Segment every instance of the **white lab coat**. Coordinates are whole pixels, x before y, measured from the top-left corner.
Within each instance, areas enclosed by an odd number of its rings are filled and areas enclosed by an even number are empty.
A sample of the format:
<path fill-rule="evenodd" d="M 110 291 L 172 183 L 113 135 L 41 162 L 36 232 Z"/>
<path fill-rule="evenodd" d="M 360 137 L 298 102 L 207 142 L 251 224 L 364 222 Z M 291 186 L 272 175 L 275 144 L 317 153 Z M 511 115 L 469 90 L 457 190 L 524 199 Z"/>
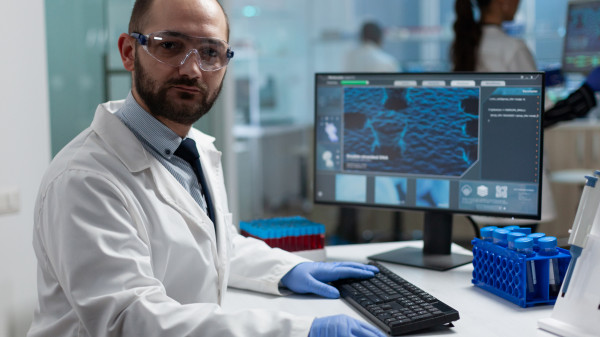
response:
<path fill-rule="evenodd" d="M 212 138 L 192 128 L 189 136 L 196 141 L 216 211 L 216 236 L 213 224 L 191 196 L 159 162 L 145 150 L 140 142 L 114 113 L 124 101 L 106 103 L 99 106 L 91 126 L 69 143 L 53 160 L 42 182 L 35 209 L 34 247 L 38 262 L 38 286 L 39 302 L 29 336 L 297 336 L 307 337 L 313 318 L 266 310 L 251 310 L 229 313 L 220 309 L 227 285 L 279 295 L 278 281 L 295 265 L 306 260 L 278 249 L 272 249 L 260 241 L 243 237 L 236 232 L 228 207 L 219 153 L 214 147 Z"/>
<path fill-rule="evenodd" d="M 511 37 L 504 33 L 500 27 L 495 25 L 484 25 L 482 28 L 482 35 L 480 43 L 476 71 L 483 72 L 532 72 L 537 71 L 536 63 L 530 51 L 524 41 Z"/>
<path fill-rule="evenodd" d="M 481 72 L 533 72 L 538 71 L 534 58 L 524 41 L 511 37 L 504 33 L 500 27 L 495 25 L 484 25 L 482 28 L 482 36 L 478 53 L 478 59 L 475 71 Z M 544 169 L 542 179 L 542 207 L 541 222 L 547 222 L 553 220 L 556 216 L 556 212 L 554 202 L 553 195 L 549 181 L 549 176 L 546 169 Z M 523 220 L 508 218 L 473 216 L 473 220 L 478 223 L 484 225 L 511 225 L 530 224 L 536 222 L 533 220 Z"/>
<path fill-rule="evenodd" d="M 399 69 L 398 61 L 392 56 L 383 51 L 379 46 L 372 42 L 362 42 L 358 47 L 352 50 L 346 55 L 344 67 L 345 71 L 364 72 L 398 72 L 400 68 Z"/>

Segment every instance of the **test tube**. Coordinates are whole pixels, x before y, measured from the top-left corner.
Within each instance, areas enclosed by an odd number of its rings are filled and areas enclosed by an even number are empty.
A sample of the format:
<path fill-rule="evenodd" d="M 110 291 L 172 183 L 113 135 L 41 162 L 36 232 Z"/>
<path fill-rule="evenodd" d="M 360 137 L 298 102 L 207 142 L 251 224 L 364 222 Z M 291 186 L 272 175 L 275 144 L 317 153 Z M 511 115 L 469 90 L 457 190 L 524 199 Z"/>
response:
<path fill-rule="evenodd" d="M 494 230 L 493 235 L 493 243 L 495 244 L 506 248 L 507 246 L 507 238 L 508 230 L 499 228 Z"/>
<path fill-rule="evenodd" d="M 304 224 L 299 224 L 293 228 L 291 233 L 294 238 L 294 246 L 296 246 L 296 250 L 305 250 L 309 249 L 306 244 L 307 240 L 307 236 L 306 234 L 308 230 L 307 226 Z"/>
<path fill-rule="evenodd" d="M 549 293 L 551 297 L 557 297 L 560 289 L 562 279 L 561 281 L 559 270 L 558 261 L 555 257 L 554 259 L 549 259 Z M 557 245 L 557 241 L 556 237 L 550 236 L 546 236 L 548 237 L 543 237 L 538 240 L 538 244 L 540 249 L 539 254 L 545 256 L 553 256 L 558 254 Z"/>
<path fill-rule="evenodd" d="M 535 252 L 537 252 L 539 251 L 538 240 L 543 237 L 545 237 L 545 233 L 533 233 L 526 236 L 533 239 L 533 248 Z"/>
<path fill-rule="evenodd" d="M 324 248 L 325 246 L 325 233 L 326 233 L 324 225 L 318 225 L 317 235 L 318 237 L 318 248 Z"/>
<path fill-rule="evenodd" d="M 485 241 L 492 242 L 493 242 L 493 233 L 496 228 L 497 230 L 497 227 L 495 226 L 488 226 L 481 228 L 480 233 L 481 239 Z"/>
<path fill-rule="evenodd" d="M 526 261 L 526 292 L 528 298 L 532 298 L 536 296 L 537 279 L 535 266 L 535 262 L 532 260 L 528 260 L 530 261 Z M 527 257 L 535 256 L 535 253 L 533 249 L 533 239 L 528 237 L 523 238 L 519 238 L 515 240 L 515 250 L 519 253 L 523 254 Z"/>
<path fill-rule="evenodd" d="M 513 230 L 514 232 L 518 232 L 522 233 L 526 235 L 528 235 L 532 233 L 532 229 L 528 227 L 520 227 L 518 228 Z"/>
<path fill-rule="evenodd" d="M 515 250 L 514 244 L 515 240 L 519 238 L 526 237 L 526 235 L 522 233 L 514 231 L 513 232 L 509 232 L 507 235 L 507 248 L 511 250 Z"/>
<path fill-rule="evenodd" d="M 282 237 L 282 243 L 285 248 L 284 249 L 284 250 L 291 251 L 295 251 L 297 250 L 295 246 L 295 245 L 297 238 L 294 232 L 294 228 L 293 223 L 285 223 L 281 225 Z"/>

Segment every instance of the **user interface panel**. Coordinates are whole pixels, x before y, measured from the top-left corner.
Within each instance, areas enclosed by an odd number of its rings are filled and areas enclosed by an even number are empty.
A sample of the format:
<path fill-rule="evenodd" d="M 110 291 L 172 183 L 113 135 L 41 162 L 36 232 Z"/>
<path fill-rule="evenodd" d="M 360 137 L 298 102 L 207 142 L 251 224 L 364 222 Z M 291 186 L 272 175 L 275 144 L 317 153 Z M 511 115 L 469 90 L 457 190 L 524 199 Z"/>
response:
<path fill-rule="evenodd" d="M 442 210 L 454 212 L 539 219 L 540 213 L 542 145 L 542 105 L 544 94 L 543 73 L 403 73 L 390 74 L 339 73 L 335 74 L 315 74 L 315 181 L 314 198 L 316 202 L 381 207 L 392 207 L 422 210 Z"/>

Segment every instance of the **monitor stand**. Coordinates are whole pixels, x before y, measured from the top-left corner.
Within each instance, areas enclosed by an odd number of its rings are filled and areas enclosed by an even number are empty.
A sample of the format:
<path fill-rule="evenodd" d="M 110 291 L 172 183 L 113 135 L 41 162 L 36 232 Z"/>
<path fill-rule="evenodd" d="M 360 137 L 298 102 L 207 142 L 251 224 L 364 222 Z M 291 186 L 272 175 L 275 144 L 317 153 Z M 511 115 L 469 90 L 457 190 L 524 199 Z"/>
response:
<path fill-rule="evenodd" d="M 452 213 L 436 212 L 426 212 L 424 220 L 423 248 L 406 247 L 374 255 L 368 257 L 369 259 L 435 270 L 442 271 L 454 268 L 466 264 L 471 263 L 472 259 L 471 255 L 460 254 L 451 252 L 452 236 Z"/>

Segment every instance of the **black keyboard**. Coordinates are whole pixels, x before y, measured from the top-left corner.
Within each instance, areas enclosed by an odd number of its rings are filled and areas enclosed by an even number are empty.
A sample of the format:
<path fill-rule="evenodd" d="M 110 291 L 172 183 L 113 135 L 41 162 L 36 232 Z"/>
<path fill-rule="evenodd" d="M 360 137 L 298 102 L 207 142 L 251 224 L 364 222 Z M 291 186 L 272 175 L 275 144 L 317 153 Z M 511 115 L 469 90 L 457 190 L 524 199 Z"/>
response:
<path fill-rule="evenodd" d="M 341 297 L 354 307 L 381 329 L 392 336 L 404 334 L 414 331 L 448 324 L 459 319 L 459 312 L 440 301 L 428 293 L 402 278 L 377 262 L 369 262 L 381 271 L 373 278 L 365 280 L 357 279 L 346 279 L 333 282 L 334 286 L 340 291 Z"/>

